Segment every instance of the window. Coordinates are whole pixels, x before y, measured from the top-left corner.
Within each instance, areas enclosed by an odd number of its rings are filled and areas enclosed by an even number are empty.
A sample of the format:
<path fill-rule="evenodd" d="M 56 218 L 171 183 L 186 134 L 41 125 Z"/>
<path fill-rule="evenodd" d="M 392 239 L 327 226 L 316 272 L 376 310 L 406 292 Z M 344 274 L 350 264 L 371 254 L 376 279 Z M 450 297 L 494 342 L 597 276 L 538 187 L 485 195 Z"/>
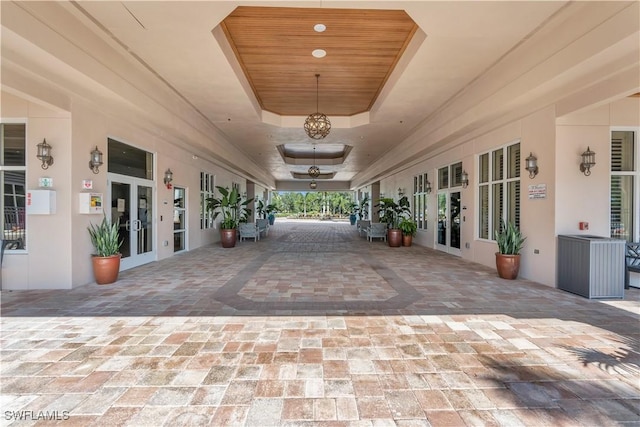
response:
<path fill-rule="evenodd" d="M 611 188 L 610 211 L 610 237 L 631 241 L 635 241 L 639 239 L 638 233 L 639 215 L 637 190 L 640 182 L 640 175 L 638 171 L 639 157 L 637 143 L 637 131 L 611 131 L 611 175 L 610 184 Z"/>
<path fill-rule="evenodd" d="M 26 249 L 25 199 L 26 191 L 26 127 L 24 123 L 17 124 L 1 123 L 0 128 L 0 183 L 2 190 L 2 210 L 4 214 L 4 220 L 2 224 L 2 238 L 5 242 L 5 250 L 13 250 Z"/>
<path fill-rule="evenodd" d="M 486 153 L 480 154 L 478 158 L 478 198 L 479 202 L 478 225 L 478 238 L 483 239 L 494 240 L 495 231 L 499 230 L 501 221 L 512 222 L 518 229 L 520 225 L 520 143 L 516 143 Z"/>
<path fill-rule="evenodd" d="M 214 228 L 213 213 L 207 209 L 207 199 L 214 196 L 214 175 L 203 172 L 200 173 L 200 209 L 201 229 Z"/>
<path fill-rule="evenodd" d="M 413 215 L 419 230 L 427 230 L 427 199 L 428 201 L 427 190 L 428 174 L 424 173 L 416 176 L 414 176 L 413 197 Z"/>

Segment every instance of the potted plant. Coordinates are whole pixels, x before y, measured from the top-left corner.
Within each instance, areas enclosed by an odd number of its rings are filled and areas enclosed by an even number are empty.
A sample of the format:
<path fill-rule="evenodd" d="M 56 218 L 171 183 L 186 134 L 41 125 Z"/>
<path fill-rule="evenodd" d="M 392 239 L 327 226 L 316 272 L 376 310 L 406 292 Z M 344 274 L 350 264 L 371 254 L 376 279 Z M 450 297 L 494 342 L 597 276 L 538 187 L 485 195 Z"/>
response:
<path fill-rule="evenodd" d="M 237 239 L 237 229 L 240 222 L 246 222 L 251 214 L 251 210 L 246 207 L 254 199 L 242 200 L 237 188 L 230 189 L 216 185 L 216 187 L 221 196 L 220 198 L 213 197 L 207 198 L 207 209 L 213 212 L 213 218 L 214 220 L 222 213 L 222 219 L 220 223 L 221 243 L 223 248 L 230 248 L 235 246 Z"/>
<path fill-rule="evenodd" d="M 121 255 L 119 251 L 122 244 L 119 234 L 119 218 L 110 223 L 104 213 L 101 223 L 96 225 L 92 223 L 87 227 L 89 232 L 90 238 L 95 251 L 92 255 L 92 260 L 94 275 L 97 284 L 109 284 L 117 281 L 120 265 Z"/>
<path fill-rule="evenodd" d="M 263 200 L 258 200 L 258 202 L 256 206 L 256 212 L 261 219 L 266 219 L 267 217 L 267 215 L 265 205 Z"/>
<path fill-rule="evenodd" d="M 402 232 L 399 227 L 401 219 L 409 216 L 410 213 L 408 197 L 404 196 L 397 201 L 397 203 L 391 198 L 381 198 L 378 205 L 380 221 L 386 223 L 388 227 L 387 241 L 390 247 L 400 247 L 402 244 Z"/>
<path fill-rule="evenodd" d="M 353 201 L 348 204 L 348 209 L 350 213 L 349 217 L 350 225 L 355 225 L 356 223 L 358 206 L 356 202 Z"/>
<path fill-rule="evenodd" d="M 368 194 L 365 194 L 363 198 L 360 202 L 355 211 L 355 212 L 358 216 L 358 219 L 363 220 L 367 219 L 368 215 L 369 201 Z"/>
<path fill-rule="evenodd" d="M 416 235 L 417 229 L 417 225 L 416 221 L 411 218 L 403 217 L 399 223 L 399 227 L 402 233 L 402 242 L 403 246 L 412 246 L 412 238 Z"/>
<path fill-rule="evenodd" d="M 268 204 L 265 208 L 265 212 L 267 216 L 270 225 L 274 225 L 275 219 L 275 214 L 278 210 L 278 207 L 274 204 Z"/>
<path fill-rule="evenodd" d="M 495 230 L 495 237 L 498 248 L 498 252 L 496 252 L 496 265 L 499 277 L 512 280 L 518 277 L 520 262 L 520 252 L 527 237 L 523 237 L 519 229 L 511 222 L 505 225 L 502 221 L 499 230 Z"/>

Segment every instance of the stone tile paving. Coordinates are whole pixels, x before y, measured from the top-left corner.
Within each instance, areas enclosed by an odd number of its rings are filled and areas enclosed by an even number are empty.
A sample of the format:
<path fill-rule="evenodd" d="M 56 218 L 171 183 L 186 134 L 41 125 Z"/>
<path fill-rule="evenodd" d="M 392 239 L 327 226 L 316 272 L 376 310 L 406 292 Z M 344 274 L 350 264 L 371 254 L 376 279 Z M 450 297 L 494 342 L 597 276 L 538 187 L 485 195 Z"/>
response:
<path fill-rule="evenodd" d="M 213 245 L 124 272 L 116 284 L 104 286 L 92 284 L 68 291 L 2 292 L 0 350 L 1 425 L 132 426 L 280 425 L 285 426 L 611 426 L 640 425 L 640 290 L 629 289 L 624 300 L 590 300 L 525 280 L 503 281 L 489 268 L 422 247 L 390 248 L 383 242 L 368 242 L 346 223 L 278 222 L 264 240 L 243 242 L 231 250 Z"/>

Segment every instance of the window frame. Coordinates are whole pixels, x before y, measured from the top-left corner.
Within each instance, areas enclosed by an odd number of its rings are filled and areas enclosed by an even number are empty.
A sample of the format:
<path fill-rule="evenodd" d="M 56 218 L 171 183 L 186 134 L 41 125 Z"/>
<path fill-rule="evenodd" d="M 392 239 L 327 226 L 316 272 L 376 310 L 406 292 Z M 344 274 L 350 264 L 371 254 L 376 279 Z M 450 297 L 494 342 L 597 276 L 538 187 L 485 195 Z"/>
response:
<path fill-rule="evenodd" d="M 514 203 L 516 203 L 514 208 L 518 219 L 517 227 L 519 228 L 521 217 L 520 213 L 522 202 L 522 143 L 520 137 L 507 143 L 476 154 L 475 158 L 476 172 L 476 187 L 475 195 L 477 210 L 477 214 L 475 217 L 476 226 L 474 228 L 475 239 L 479 241 L 494 243 L 495 239 L 494 231 L 496 228 L 495 224 L 496 220 L 494 213 L 494 190 L 496 184 L 502 184 L 502 202 L 501 207 L 500 220 L 507 221 L 510 208 L 509 187 L 509 183 L 516 182 L 519 188 L 519 195 Z M 482 215 L 483 215 L 481 189 L 487 187 L 487 237 L 481 237 L 483 220 Z M 503 168 L 500 179 L 494 179 L 494 162 L 495 152 L 502 151 Z M 509 160 L 510 148 L 519 145 L 519 157 L 514 164 L 515 169 L 514 176 L 510 177 Z M 487 155 L 488 160 L 487 167 L 487 180 L 483 182 L 481 160 L 483 155 Z"/>
<path fill-rule="evenodd" d="M 200 230 L 215 229 L 215 222 L 213 219 L 213 212 L 206 210 L 206 201 L 208 198 L 215 197 L 215 174 L 209 173 L 201 170 L 200 175 Z M 207 189 L 204 183 L 208 182 L 208 187 Z"/>
<path fill-rule="evenodd" d="M 626 126 L 614 126 L 610 128 L 609 137 L 609 158 L 610 162 L 609 173 L 609 206 L 608 229 L 612 230 L 611 213 L 611 209 L 612 185 L 611 181 L 613 176 L 628 176 L 632 177 L 633 193 L 632 207 L 640 206 L 640 127 Z M 634 153 L 632 154 L 633 170 L 629 171 L 612 171 L 613 163 L 611 160 L 613 146 L 612 142 L 613 138 L 613 132 L 634 132 Z M 634 242 L 640 241 L 640 214 L 639 209 L 632 209 L 632 218 L 633 234 L 630 240 Z M 619 238 L 613 236 L 610 231 L 610 237 L 615 238 Z"/>
<path fill-rule="evenodd" d="M 428 230 L 428 199 L 429 193 L 426 192 L 426 183 L 428 180 L 428 172 L 424 172 L 413 177 L 413 196 L 412 200 L 413 206 L 413 220 L 417 223 L 418 231 L 424 231 Z M 421 221 L 420 214 L 424 213 L 424 217 Z M 424 209 L 419 212 L 418 208 Z"/>
<path fill-rule="evenodd" d="M 28 164 L 28 148 L 27 144 L 28 138 L 28 123 L 27 119 L 6 119 L 0 117 L 0 125 L 24 125 L 24 131 L 25 135 L 24 142 L 25 156 L 24 165 L 18 166 L 5 166 L 0 163 L 0 190 L 1 194 L 0 207 L 3 213 L 3 220 L 0 224 L 0 231 L 4 239 L 5 226 L 4 221 L 5 198 L 4 179 L 5 172 L 23 172 L 25 180 L 24 185 L 24 200 L 25 204 L 24 209 L 24 218 L 23 247 L 18 249 L 7 246 L 5 249 L 5 253 L 27 253 L 28 249 L 27 245 L 28 237 L 28 215 L 26 215 L 26 198 L 28 190 L 27 186 Z M 2 126 L 0 138 L 4 138 L 4 126 Z"/>

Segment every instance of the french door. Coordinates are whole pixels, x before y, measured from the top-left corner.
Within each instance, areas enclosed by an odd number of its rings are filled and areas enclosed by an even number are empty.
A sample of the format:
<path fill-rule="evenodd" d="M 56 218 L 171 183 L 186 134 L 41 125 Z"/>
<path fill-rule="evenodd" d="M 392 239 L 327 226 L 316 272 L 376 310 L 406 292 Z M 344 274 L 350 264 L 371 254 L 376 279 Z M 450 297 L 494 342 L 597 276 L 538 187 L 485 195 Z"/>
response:
<path fill-rule="evenodd" d="M 112 221 L 120 220 L 119 234 L 122 241 L 121 251 L 122 255 L 121 264 L 121 271 L 156 260 L 155 239 L 155 225 L 153 221 L 154 215 L 153 208 L 154 204 L 153 181 L 144 179 L 110 173 L 109 180 L 110 197 L 112 209 Z"/>
<path fill-rule="evenodd" d="M 450 191 L 446 190 L 438 192 L 438 227 L 436 239 L 437 239 L 437 249 L 456 255 L 461 255 L 461 249 L 460 245 L 461 237 L 461 191 Z"/>

